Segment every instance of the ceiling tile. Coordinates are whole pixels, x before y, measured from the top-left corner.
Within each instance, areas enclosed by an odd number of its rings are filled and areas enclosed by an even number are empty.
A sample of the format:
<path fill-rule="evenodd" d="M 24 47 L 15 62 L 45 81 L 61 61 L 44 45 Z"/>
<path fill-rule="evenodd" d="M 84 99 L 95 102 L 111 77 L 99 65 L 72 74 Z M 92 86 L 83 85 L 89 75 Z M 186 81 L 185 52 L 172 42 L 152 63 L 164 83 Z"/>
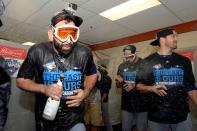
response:
<path fill-rule="evenodd" d="M 14 27 L 18 25 L 18 24 L 21 22 L 14 19 L 3 16 L 1 18 L 3 25 L 0 30 L 1 34 L 2 33 L 7 30 L 9 30 L 9 29 Z"/>
<path fill-rule="evenodd" d="M 120 4 L 128 0 L 106 0 L 108 1 L 104 0 L 91 0 L 86 3 L 82 5 L 81 6 L 91 11 L 96 13 L 100 13 L 115 6 Z"/>
<path fill-rule="evenodd" d="M 79 7 L 82 3 L 83 4 L 87 2 L 91 0 L 62 0 L 64 3 L 69 2 L 70 3 L 74 3 L 78 5 Z M 54 1 L 55 1 L 56 0 L 54 0 Z"/>
<path fill-rule="evenodd" d="M 22 23 L 18 24 L 19 25 L 13 27 L 6 30 L 2 33 L 1 34 L 0 36 L 6 39 L 12 39 L 10 40 L 16 39 L 17 42 L 24 42 L 28 41 L 37 42 L 37 39 L 40 39 L 40 37 L 46 35 L 47 37 L 47 28 L 43 28 L 35 26 L 33 26 L 27 23 Z M 35 38 L 33 39 L 30 38 Z"/>
<path fill-rule="evenodd" d="M 65 2 L 62 0 L 52 0 L 49 2 L 33 15 L 26 20 L 27 23 L 29 23 L 39 26 L 46 26 L 50 24 L 50 20 L 55 14 L 56 13 L 62 10 L 63 8 L 64 10 L 64 6 Z"/>
<path fill-rule="evenodd" d="M 197 19 L 197 7 L 196 9 L 197 5 L 197 0 L 177 0 L 179 1 L 173 0 L 161 0 L 161 2 L 175 14 L 181 19 L 185 22 L 195 20 Z"/>
<path fill-rule="evenodd" d="M 107 25 L 113 24 L 113 22 L 108 20 L 109 19 L 104 19 L 106 18 L 99 16 L 95 15 L 85 20 L 83 24 L 80 26 L 81 32 L 85 32 L 90 31 L 93 29 L 99 29 L 99 28 L 104 26 Z"/>
<path fill-rule="evenodd" d="M 30 16 L 46 3 L 49 0 L 32 0 L 34 1 L 30 0 L 12 0 L 6 8 L 5 14 L 4 15 L 8 17 L 13 18 L 19 21 L 23 21 Z"/>
<path fill-rule="evenodd" d="M 171 10 L 176 12 L 179 11 L 187 9 L 194 6 L 196 7 L 197 3 L 197 0 L 160 0 L 166 7 L 167 5 L 167 8 L 171 9 Z"/>
<path fill-rule="evenodd" d="M 123 27 L 125 26 L 120 26 L 120 25 L 106 19 L 102 17 L 98 16 L 97 16 L 85 21 L 87 22 L 83 24 L 85 25 L 81 27 L 83 32 L 80 35 L 80 39 L 81 41 L 85 41 L 92 44 L 93 43 L 97 43 L 99 42 L 112 40 L 127 36 L 135 34 L 135 32 L 134 32 L 128 28 Z M 87 40 L 88 38 L 89 40 L 89 41 Z M 89 26 L 90 25 L 92 26 Z"/>
<path fill-rule="evenodd" d="M 184 10 L 182 10 L 176 13 L 181 19 L 185 22 L 196 20 L 197 20 L 197 9 L 196 6 L 197 8 L 197 4 L 195 7 L 186 9 Z M 194 13 L 195 11 L 196 13 Z"/>
<path fill-rule="evenodd" d="M 52 0 L 48 3 L 38 11 L 27 20 L 25 21 L 28 23 L 29 23 L 39 26 L 48 26 L 50 23 L 51 18 L 55 15 L 55 13 L 59 12 L 63 9 L 65 8 L 66 4 L 67 3 L 63 0 Z M 76 15 L 78 15 L 84 19 L 88 17 L 93 15 L 93 14 L 79 7 L 78 7 Z"/>
<path fill-rule="evenodd" d="M 43 42 L 48 40 L 48 36 L 47 33 L 48 29 L 46 28 L 41 28 L 34 26 L 34 29 L 30 29 L 30 27 L 27 31 L 26 29 L 26 33 L 22 28 L 21 31 L 23 33 L 19 33 L 19 38 L 23 39 L 23 42 L 31 41 L 32 42 L 38 43 Z"/>
<path fill-rule="evenodd" d="M 84 21 L 90 17 L 94 16 L 95 15 L 97 14 L 91 12 L 86 9 L 79 7 L 77 10 L 76 15 L 82 18 Z"/>
<path fill-rule="evenodd" d="M 117 19 L 117 23 L 119 23 L 139 33 L 145 32 L 161 28 L 177 24 L 181 23 L 181 21 L 177 18 L 168 10 L 164 7 L 165 6 L 160 5 L 159 6 L 151 8 L 152 9 L 145 10 L 145 11 L 134 14 L 122 19 L 118 20 Z"/>

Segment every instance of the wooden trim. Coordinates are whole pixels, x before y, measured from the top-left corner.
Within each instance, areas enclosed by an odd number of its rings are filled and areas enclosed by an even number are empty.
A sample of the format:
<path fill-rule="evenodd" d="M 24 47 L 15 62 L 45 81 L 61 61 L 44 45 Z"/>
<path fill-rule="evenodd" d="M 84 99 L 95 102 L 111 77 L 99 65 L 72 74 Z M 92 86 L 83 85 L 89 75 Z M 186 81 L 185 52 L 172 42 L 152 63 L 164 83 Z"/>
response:
<path fill-rule="evenodd" d="M 120 46 L 126 45 L 131 43 L 135 43 L 144 41 L 154 39 L 155 37 L 156 32 L 157 32 L 161 29 L 156 29 L 158 30 L 155 30 L 148 32 L 143 33 L 135 35 L 122 38 L 115 40 L 102 43 L 97 44 L 93 44 L 89 46 L 92 50 L 93 51 L 106 49 L 115 47 Z M 172 26 L 169 27 L 175 29 L 178 34 L 187 32 L 196 31 L 197 29 L 197 20 L 189 22 L 176 25 Z"/>

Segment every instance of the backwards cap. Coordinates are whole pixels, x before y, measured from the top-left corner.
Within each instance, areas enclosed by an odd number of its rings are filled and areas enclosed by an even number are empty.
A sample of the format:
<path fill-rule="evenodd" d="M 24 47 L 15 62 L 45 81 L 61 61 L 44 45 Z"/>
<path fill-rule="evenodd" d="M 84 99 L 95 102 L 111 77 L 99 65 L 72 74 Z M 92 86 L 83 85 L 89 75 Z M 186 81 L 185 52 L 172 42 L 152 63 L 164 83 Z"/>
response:
<path fill-rule="evenodd" d="M 83 20 L 82 18 L 73 14 L 74 13 L 68 10 L 63 9 L 62 11 L 57 13 L 56 15 L 52 17 L 51 21 L 51 25 L 54 26 L 59 22 L 63 20 L 65 20 L 69 19 L 73 21 L 78 28 L 81 24 L 82 24 Z"/>
<path fill-rule="evenodd" d="M 158 32 L 157 32 L 156 36 L 156 40 L 152 41 L 150 44 L 150 45 L 155 46 L 159 45 L 159 41 L 161 37 L 165 37 L 169 35 L 177 33 L 172 29 L 168 28 L 164 28 L 166 29 L 163 29 Z"/>
<path fill-rule="evenodd" d="M 136 50 L 136 47 L 133 45 L 128 45 L 123 48 L 123 52 L 125 52 L 125 50 L 130 50 L 131 54 L 135 54 Z"/>

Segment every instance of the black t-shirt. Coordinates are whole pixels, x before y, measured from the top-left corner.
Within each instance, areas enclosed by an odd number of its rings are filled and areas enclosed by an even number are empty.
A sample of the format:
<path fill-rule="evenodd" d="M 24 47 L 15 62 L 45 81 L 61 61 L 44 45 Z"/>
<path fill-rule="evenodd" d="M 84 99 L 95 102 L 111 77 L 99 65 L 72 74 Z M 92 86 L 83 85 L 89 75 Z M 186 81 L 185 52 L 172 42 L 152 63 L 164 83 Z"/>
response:
<path fill-rule="evenodd" d="M 90 50 L 84 46 L 76 44 L 70 54 L 66 55 L 59 55 L 54 52 L 53 45 L 52 43 L 41 43 L 30 48 L 27 57 L 19 70 L 17 78 L 25 78 L 35 80 L 36 83 L 40 83 L 49 84 L 56 83 L 59 78 L 60 80 L 60 74 L 64 73 L 64 77 L 63 84 L 64 94 L 63 98 L 67 95 L 72 93 L 72 91 L 78 88 L 82 88 L 83 90 L 83 85 L 84 75 L 89 75 L 96 74 L 96 68 L 94 63 L 92 54 Z M 70 126 L 78 122 L 82 121 L 83 103 L 78 107 L 68 108 L 64 99 L 61 99 L 60 106 L 57 113 L 55 120 L 53 121 L 53 125 Z M 38 121 L 42 119 L 42 114 L 47 98 L 44 94 L 37 93 L 36 95 L 35 112 L 36 118 Z"/>
<path fill-rule="evenodd" d="M 6 62 L 4 58 L 0 56 L 0 131 L 2 131 L 5 125 L 7 118 L 8 110 L 8 106 L 11 90 L 11 78 L 7 72 L 6 68 L 7 66 Z"/>
<path fill-rule="evenodd" d="M 148 100 L 147 94 L 143 94 L 138 91 L 135 89 L 133 89 L 128 92 L 123 89 L 123 86 L 122 89 L 122 96 L 121 105 L 121 109 L 124 110 L 131 112 L 143 112 L 147 111 L 147 106 L 146 104 Z M 126 61 L 122 63 L 119 65 L 117 75 L 119 75 L 123 77 L 124 81 L 129 83 L 130 82 L 135 84 L 137 79 L 136 79 L 138 64 L 140 63 L 141 59 L 138 59 L 140 60 L 134 62 L 134 63 Z"/>
<path fill-rule="evenodd" d="M 95 86 L 100 90 L 101 96 L 104 96 L 102 95 L 106 93 L 109 94 L 109 90 L 111 89 L 112 80 L 110 76 L 109 77 L 107 71 L 104 70 L 100 68 L 99 67 L 97 71 L 99 72 L 101 76 L 101 80 L 97 80 L 97 81 Z M 108 102 L 108 94 L 106 98 L 106 99 L 103 100 L 103 102 Z"/>
<path fill-rule="evenodd" d="M 166 86 L 167 88 L 167 95 L 163 96 L 159 96 L 154 93 L 150 93 L 151 95 L 151 100 L 149 103 L 149 111 L 148 116 L 149 120 L 162 123 L 167 123 L 172 124 L 180 122 L 184 120 L 186 120 L 188 112 L 189 112 L 188 101 L 188 96 L 187 92 L 191 90 L 195 89 L 195 81 L 194 76 L 192 70 L 191 63 L 189 59 L 183 56 L 173 53 L 170 55 L 164 56 L 157 53 L 155 53 L 144 59 L 144 60 L 140 65 L 139 69 L 138 78 L 139 78 L 141 83 L 148 85 L 153 85 L 162 84 Z"/>
<path fill-rule="evenodd" d="M 11 80 L 10 76 L 7 71 L 8 71 L 7 68 L 7 64 L 4 58 L 0 56 L 0 85 L 6 83 L 7 82 L 11 82 Z"/>
<path fill-rule="evenodd" d="M 0 66 L 0 85 L 6 83 L 6 82 L 10 82 L 11 80 L 10 76 L 9 75 L 4 68 Z"/>

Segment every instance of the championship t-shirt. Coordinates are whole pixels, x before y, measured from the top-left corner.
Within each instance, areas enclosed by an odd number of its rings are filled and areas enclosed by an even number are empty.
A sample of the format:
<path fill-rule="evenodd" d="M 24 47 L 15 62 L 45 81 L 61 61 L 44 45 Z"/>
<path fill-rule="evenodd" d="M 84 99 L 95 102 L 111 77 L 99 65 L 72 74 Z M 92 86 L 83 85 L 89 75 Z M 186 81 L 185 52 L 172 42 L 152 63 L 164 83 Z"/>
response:
<path fill-rule="evenodd" d="M 188 112 L 189 112 L 188 101 L 188 96 L 187 92 L 196 89 L 195 84 L 194 86 L 195 81 L 194 76 L 192 70 L 191 63 L 188 58 L 185 57 L 174 53 L 171 55 L 160 55 L 157 53 L 155 53 L 144 59 L 144 61 L 140 64 L 138 76 L 140 82 L 147 85 L 165 85 L 167 88 L 167 95 L 163 96 L 159 96 L 154 93 L 151 93 L 151 101 L 149 101 L 149 111 L 148 116 L 149 120 L 162 123 L 166 123 L 173 124 L 186 120 Z"/>
<path fill-rule="evenodd" d="M 143 94 L 138 91 L 139 90 L 133 89 L 128 92 L 122 88 L 122 94 L 121 109 L 124 110 L 131 112 L 143 112 L 147 111 L 147 107 L 146 104 L 148 100 L 147 94 Z M 122 76 L 124 81 L 127 83 L 131 83 L 135 85 L 136 83 L 137 69 L 139 62 L 140 64 L 141 59 L 138 60 L 138 61 L 134 63 L 126 61 L 124 62 L 119 65 L 117 75 L 118 75 Z"/>
<path fill-rule="evenodd" d="M 83 90 L 83 85 L 84 75 L 91 75 L 96 74 L 96 69 L 91 51 L 87 48 L 79 44 L 75 44 L 75 46 L 72 50 L 68 55 L 60 55 L 56 53 L 53 48 L 53 43 L 41 43 L 30 48 L 27 57 L 21 67 L 18 74 L 17 78 L 26 78 L 34 80 L 38 83 L 42 83 L 46 85 L 56 83 L 60 79 L 60 75 L 64 75 L 62 82 L 64 91 L 56 117 L 53 123 L 56 123 L 58 125 L 69 126 L 73 124 L 83 120 L 81 115 L 83 111 L 83 103 L 79 107 L 75 107 L 69 108 L 66 104 L 66 97 L 70 95 L 74 95 L 73 90 L 81 88 Z M 37 93 L 36 96 L 35 114 L 37 120 L 43 119 L 42 114 L 47 98 L 44 94 Z"/>

